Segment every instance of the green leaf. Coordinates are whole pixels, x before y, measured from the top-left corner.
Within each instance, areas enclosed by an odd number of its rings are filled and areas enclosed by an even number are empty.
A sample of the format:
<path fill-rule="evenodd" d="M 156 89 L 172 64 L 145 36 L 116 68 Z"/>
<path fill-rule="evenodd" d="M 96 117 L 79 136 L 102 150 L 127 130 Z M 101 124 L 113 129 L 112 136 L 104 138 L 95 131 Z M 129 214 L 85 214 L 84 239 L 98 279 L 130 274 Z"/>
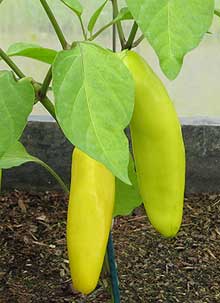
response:
<path fill-rule="evenodd" d="M 88 29 L 91 34 L 92 34 L 93 30 L 97 20 L 105 6 L 109 1 L 110 0 L 105 0 L 103 4 L 94 12 L 89 21 L 88 25 Z"/>
<path fill-rule="evenodd" d="M 58 121 L 67 138 L 75 145 L 93 158 L 102 163 L 113 172 L 113 174 L 123 181 L 130 184 L 127 169 L 129 161 L 129 156 L 128 141 L 124 133 L 124 129 L 129 123 L 132 116 L 134 104 L 134 85 L 133 80 L 128 70 L 117 56 L 112 52 L 102 48 L 94 44 L 86 42 L 82 42 L 77 44 L 72 50 L 60 52 L 57 56 L 53 65 L 53 89 L 55 97 L 55 108 Z"/>
<path fill-rule="evenodd" d="M 178 0 L 135 0 L 126 0 L 128 6 L 134 18 L 138 24 L 141 30 L 156 52 L 159 58 L 161 67 L 166 76 L 170 79 L 175 79 L 181 70 L 184 56 L 191 50 L 198 46 L 204 35 L 208 30 L 212 22 L 214 11 L 214 0 L 186 0 L 182 1 Z"/>
<path fill-rule="evenodd" d="M 17 82 L 14 78 L 12 73 L 8 71 L 0 72 L 0 156 L 6 151 L 9 146 L 19 139 L 27 122 L 28 117 L 32 110 L 34 102 L 35 97 L 35 93 L 33 87 L 28 79 L 23 79 Z"/>
<path fill-rule="evenodd" d="M 113 20 L 117 22 L 119 21 L 128 20 L 132 20 L 133 18 L 133 17 L 129 9 L 127 8 L 129 7 L 124 7 L 123 9 L 122 7 L 119 13 L 115 19 Z"/>
<path fill-rule="evenodd" d="M 19 141 L 17 141 L 8 148 L 5 152 L 0 159 L 0 171 L 1 173 L 1 169 L 8 169 L 10 168 L 19 166 L 25 163 L 32 162 L 34 162 L 40 165 L 46 169 L 57 181 L 60 185 L 64 192 L 68 193 L 69 191 L 62 179 L 59 176 L 51 167 L 41 160 L 36 157 L 30 155 Z"/>
<path fill-rule="evenodd" d="M 129 177 L 131 181 L 132 185 L 131 186 L 126 184 L 120 180 L 116 178 L 116 190 L 115 203 L 114 216 L 123 215 L 129 215 L 136 207 L 140 206 L 142 202 L 138 187 L 137 176 L 134 167 L 134 163 L 132 157 L 130 156 L 129 166 L 128 171 L 129 169 Z"/>
<path fill-rule="evenodd" d="M 83 11 L 83 8 L 81 4 L 78 0 L 61 0 L 62 2 L 79 16 L 81 16 Z"/>
<path fill-rule="evenodd" d="M 19 142 L 17 141 L 16 143 L 11 145 L 8 150 L 4 153 L 0 159 L 0 168 L 3 169 L 8 169 L 14 167 L 16 167 L 28 162 L 38 162 L 38 159 L 28 154 L 26 150 L 23 145 Z"/>
<path fill-rule="evenodd" d="M 52 49 L 44 48 L 38 45 L 20 42 L 12 44 L 8 49 L 7 52 L 8 57 L 9 56 L 21 56 L 30 58 L 34 59 L 50 64 L 53 62 L 57 53 L 58 52 Z"/>

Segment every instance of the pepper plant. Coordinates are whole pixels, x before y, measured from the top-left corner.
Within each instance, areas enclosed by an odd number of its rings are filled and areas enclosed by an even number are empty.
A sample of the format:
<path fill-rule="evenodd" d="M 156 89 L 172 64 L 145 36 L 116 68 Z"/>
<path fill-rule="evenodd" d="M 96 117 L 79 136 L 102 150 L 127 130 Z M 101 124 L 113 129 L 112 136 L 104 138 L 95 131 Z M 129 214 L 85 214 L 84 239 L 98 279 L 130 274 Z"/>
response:
<path fill-rule="evenodd" d="M 16 41 L 6 50 L 0 47 L 0 56 L 11 70 L 4 70 L 0 72 L 0 169 L 4 170 L 29 162 L 35 162 L 46 168 L 57 180 L 65 192 L 69 192 L 68 187 L 54 170 L 41 160 L 29 154 L 20 141 L 24 129 L 34 106 L 40 102 L 59 125 L 67 139 L 80 150 L 105 168 L 116 178 L 115 185 L 115 197 L 114 216 L 131 214 L 132 210 L 141 204 L 142 198 L 140 197 L 134 162 L 129 150 L 129 144 L 125 131 L 132 118 L 135 100 L 135 87 L 134 78 L 119 56 L 115 55 L 116 49 L 125 50 L 135 49 L 145 38 L 155 50 L 158 57 L 162 71 L 170 80 L 174 80 L 180 72 L 185 55 L 198 46 L 204 36 L 209 30 L 214 14 L 220 17 L 220 12 L 216 10 L 214 0 L 126 0 L 126 6 L 121 8 L 117 0 L 103 0 L 102 4 L 93 11 L 89 20 L 85 20 L 83 6 L 79 0 L 60 0 L 78 19 L 82 32 L 81 41 L 67 41 L 56 19 L 56 13 L 51 10 L 47 0 L 38 0 L 39 4 L 46 13 L 52 25 L 60 43 L 60 51 L 46 48 L 42 45 L 30 44 Z M 49 65 L 47 73 L 41 84 L 29 75 L 25 75 L 21 69 L 13 61 L 13 56 L 21 56 L 38 60 Z M 110 235 L 106 254 L 108 261 L 106 266 L 110 272 L 112 284 L 112 302 L 120 302 L 117 274 L 115 263 L 112 239 Z M 97 44 L 96 39 L 100 34 L 111 26 L 113 30 L 112 50 L 107 49 L 104 45 Z M 101 28 L 97 28 L 97 21 L 104 9 L 112 9 L 112 20 Z M 126 37 L 124 29 L 124 21 L 131 23 L 130 32 Z M 49 99 L 48 94 L 52 84 L 54 103 Z M 8 0 L 0 0 L 0 10 L 2 4 Z"/>

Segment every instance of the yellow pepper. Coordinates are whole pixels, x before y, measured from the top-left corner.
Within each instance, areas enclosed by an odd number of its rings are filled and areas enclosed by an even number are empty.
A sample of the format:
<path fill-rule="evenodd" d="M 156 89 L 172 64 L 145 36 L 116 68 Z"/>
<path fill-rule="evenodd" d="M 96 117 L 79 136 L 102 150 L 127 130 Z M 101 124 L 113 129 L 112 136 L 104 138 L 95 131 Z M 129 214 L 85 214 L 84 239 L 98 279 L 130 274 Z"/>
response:
<path fill-rule="evenodd" d="M 153 226 L 165 237 L 170 237 L 175 236 L 180 227 L 182 218 L 185 180 L 185 153 L 180 124 L 174 107 L 164 86 L 161 81 L 142 57 L 133 51 L 123 51 L 119 56 L 132 74 L 135 84 L 135 104 L 133 116 L 130 125 L 133 149 L 140 191 L 148 217 Z"/>
<path fill-rule="evenodd" d="M 112 215 L 114 206 L 115 188 L 115 178 L 111 172 L 102 164 L 91 158 L 88 155 L 76 148 L 73 151 L 72 163 L 71 184 L 67 221 L 67 245 L 71 275 L 73 283 L 73 287 L 81 293 L 88 294 L 94 290 L 98 282 L 103 263 L 112 221 Z"/>

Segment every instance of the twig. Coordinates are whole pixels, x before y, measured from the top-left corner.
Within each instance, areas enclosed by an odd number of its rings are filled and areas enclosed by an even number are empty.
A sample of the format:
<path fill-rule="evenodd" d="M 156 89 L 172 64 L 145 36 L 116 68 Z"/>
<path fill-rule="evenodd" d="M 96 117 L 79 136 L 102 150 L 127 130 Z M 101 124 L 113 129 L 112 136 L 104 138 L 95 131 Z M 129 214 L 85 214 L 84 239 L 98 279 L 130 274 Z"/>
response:
<path fill-rule="evenodd" d="M 52 66 L 51 66 L 48 71 L 46 75 L 40 90 L 39 94 L 40 100 L 42 100 L 46 97 L 47 91 L 49 87 L 50 83 L 52 79 Z"/>
<path fill-rule="evenodd" d="M 132 48 L 134 48 L 138 46 L 144 39 L 145 38 L 144 35 L 142 35 L 135 41 L 134 42 L 132 46 Z"/>
<path fill-rule="evenodd" d="M 130 34 L 128 38 L 128 40 L 125 45 L 124 48 L 125 49 L 131 49 L 136 35 L 138 28 L 138 26 L 136 22 L 134 22 L 134 23 L 131 30 Z"/>
<path fill-rule="evenodd" d="M 23 78 L 26 76 L 23 73 L 18 67 L 10 58 L 0 47 L 0 56 L 7 64 L 15 73 L 19 78 Z"/>
<path fill-rule="evenodd" d="M 122 26 L 120 21 L 119 20 L 116 24 L 118 32 L 120 42 L 122 50 L 124 48 L 125 42 L 126 42 L 125 37 Z M 117 0 L 111 0 L 112 2 L 113 9 L 113 13 L 114 19 L 118 14 L 119 13 Z"/>
<path fill-rule="evenodd" d="M 46 0 L 40 0 L 41 3 L 52 25 L 62 46 L 63 49 L 65 49 L 69 46 L 66 40 L 60 27 L 57 22 L 56 18 L 55 17 Z"/>
<path fill-rule="evenodd" d="M 46 96 L 44 99 L 40 100 L 39 100 L 45 108 L 51 115 L 55 120 L 56 122 L 57 120 L 55 110 L 55 108 L 51 100 Z"/>

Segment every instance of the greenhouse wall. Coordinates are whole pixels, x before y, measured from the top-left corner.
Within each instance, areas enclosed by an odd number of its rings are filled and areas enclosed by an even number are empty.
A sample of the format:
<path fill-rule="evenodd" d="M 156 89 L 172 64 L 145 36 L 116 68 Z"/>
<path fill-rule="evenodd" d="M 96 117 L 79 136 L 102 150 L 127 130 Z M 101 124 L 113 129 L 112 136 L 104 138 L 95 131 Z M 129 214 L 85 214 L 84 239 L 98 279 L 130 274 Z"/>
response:
<path fill-rule="evenodd" d="M 211 33 L 207 33 L 205 37 L 198 48 L 190 52 L 185 58 L 181 73 L 175 81 L 170 81 L 165 78 L 160 69 L 157 57 L 149 44 L 145 41 L 137 49 L 148 61 L 153 68 L 164 82 L 175 104 L 177 111 L 181 117 L 220 117 L 219 91 L 220 65 L 220 26 L 219 21 L 216 17 L 210 30 Z M 27 0 L 8 0 L 1 3 L 0 16 L 0 44 L 5 50 L 12 43 L 21 41 L 38 44 L 45 47 L 60 49 L 60 45 L 44 11 L 39 1 Z M 51 6 L 69 41 L 78 40 L 82 39 L 81 32 L 77 18 L 59 0 L 49 0 L 48 2 Z M 16 58 L 16 62 L 22 67 L 26 74 L 32 76 L 37 80 L 41 81 L 48 67 L 45 63 L 34 62 L 30 59 Z M 100 0 L 82 0 L 81 2 L 86 9 L 83 15 L 85 20 L 88 20 L 89 14 L 104 1 Z M 110 48 L 111 46 L 111 28 L 103 33 L 97 41 Z M 104 11 L 97 25 L 97 28 L 107 23 L 111 16 L 111 7 L 109 2 L 108 8 Z M 48 114 L 39 105 L 34 107 L 34 114 Z M 125 21 L 127 33 L 131 23 Z M 125 1 L 119 1 L 120 5 L 125 7 Z M 8 68 L 2 63 L 0 63 L 0 68 Z M 215 2 L 220 9 L 220 0 Z"/>

